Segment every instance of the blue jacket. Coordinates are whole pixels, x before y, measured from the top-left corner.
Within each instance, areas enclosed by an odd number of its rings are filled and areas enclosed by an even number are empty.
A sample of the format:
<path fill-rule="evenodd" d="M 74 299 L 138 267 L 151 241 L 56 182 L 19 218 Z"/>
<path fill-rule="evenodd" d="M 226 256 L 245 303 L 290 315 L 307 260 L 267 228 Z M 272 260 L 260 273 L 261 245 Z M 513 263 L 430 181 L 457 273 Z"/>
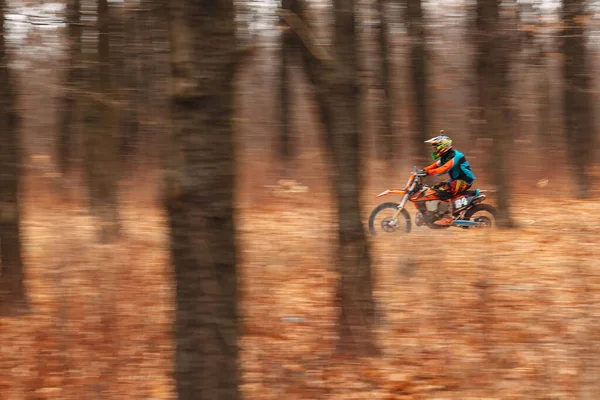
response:
<path fill-rule="evenodd" d="M 434 175 L 438 176 L 447 172 L 450 176 L 451 180 L 462 180 L 470 184 L 477 178 L 474 175 L 464 154 L 459 151 L 454 149 L 451 149 L 443 154 L 436 162 L 425 168 L 429 175 Z"/>

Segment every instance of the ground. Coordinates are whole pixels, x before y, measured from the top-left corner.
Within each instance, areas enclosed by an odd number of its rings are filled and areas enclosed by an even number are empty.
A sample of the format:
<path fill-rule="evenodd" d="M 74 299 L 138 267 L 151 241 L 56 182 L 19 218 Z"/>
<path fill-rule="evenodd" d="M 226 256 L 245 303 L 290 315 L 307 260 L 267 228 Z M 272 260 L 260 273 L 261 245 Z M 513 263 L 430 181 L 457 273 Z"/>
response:
<path fill-rule="evenodd" d="M 336 359 L 331 352 L 335 342 L 333 292 L 336 279 L 331 259 L 335 236 L 334 205 L 325 193 L 300 185 L 288 192 L 266 187 L 261 202 L 241 201 L 237 217 L 240 254 L 240 290 L 242 391 L 247 399 L 593 399 L 598 387 L 600 336 L 600 284 L 597 205 L 593 200 L 580 201 L 548 191 L 513 197 L 513 214 L 520 227 L 512 231 L 432 230 L 417 227 L 412 233 L 372 237 L 376 291 L 379 312 L 378 341 L 383 356 L 370 359 Z M 27 186 L 24 231 L 28 294 L 33 307 L 30 316 L 0 319 L 0 399 L 91 399 L 96 398 L 171 399 L 173 394 L 171 327 L 173 311 L 173 287 L 168 256 L 164 214 L 153 201 L 141 202 L 139 190 L 123 198 L 124 239 L 121 244 L 109 246 L 93 245 L 93 226 L 82 207 L 46 194 L 52 188 L 39 182 Z M 365 194 L 364 217 L 378 202 L 379 185 L 372 185 Z"/>

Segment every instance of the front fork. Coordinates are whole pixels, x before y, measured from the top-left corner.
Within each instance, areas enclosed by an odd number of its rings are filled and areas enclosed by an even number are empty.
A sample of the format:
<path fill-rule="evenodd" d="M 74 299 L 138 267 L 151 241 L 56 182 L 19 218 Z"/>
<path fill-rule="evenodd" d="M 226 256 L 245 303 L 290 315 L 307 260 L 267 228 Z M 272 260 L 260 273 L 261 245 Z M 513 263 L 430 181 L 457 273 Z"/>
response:
<path fill-rule="evenodd" d="M 393 221 L 397 221 L 397 220 L 409 197 L 408 193 L 406 193 L 402 198 L 393 216 Z"/>

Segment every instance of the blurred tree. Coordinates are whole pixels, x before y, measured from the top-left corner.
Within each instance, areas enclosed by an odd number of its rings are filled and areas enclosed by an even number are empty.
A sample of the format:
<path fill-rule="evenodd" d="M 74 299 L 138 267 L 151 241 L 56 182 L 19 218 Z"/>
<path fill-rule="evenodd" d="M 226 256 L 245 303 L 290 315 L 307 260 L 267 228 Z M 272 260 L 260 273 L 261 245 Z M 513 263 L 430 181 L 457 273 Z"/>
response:
<path fill-rule="evenodd" d="M 375 323 L 375 307 L 370 254 L 361 219 L 361 209 L 360 204 L 362 183 L 360 178 L 362 169 L 361 164 L 361 135 L 359 131 L 359 78 L 357 72 L 357 44 L 355 28 L 355 0 L 334 0 L 334 35 L 335 67 L 330 73 L 328 83 L 331 108 L 331 153 L 333 157 L 335 194 L 338 206 L 338 221 L 339 225 L 337 259 L 340 278 L 338 292 L 341 308 L 339 323 L 339 336 L 338 351 L 352 353 L 373 354 L 377 352 L 373 330 Z"/>
<path fill-rule="evenodd" d="M 563 0 L 562 18 L 563 26 L 563 66 L 564 92 L 563 101 L 568 158 L 573 172 L 576 185 L 576 195 L 580 198 L 585 198 L 589 196 L 589 179 L 587 173 L 587 169 L 592 159 L 593 140 L 594 136 L 590 90 L 590 77 L 588 69 L 588 52 L 586 48 L 586 38 L 584 25 L 586 20 L 586 0 Z"/>
<path fill-rule="evenodd" d="M 337 266 L 340 276 L 337 294 L 341 310 L 338 327 L 339 331 L 338 351 L 342 353 L 363 354 L 374 354 L 378 353 L 373 332 L 375 321 L 375 306 L 369 249 L 362 223 L 360 203 L 362 183 L 360 178 L 362 169 L 361 160 L 361 140 L 359 118 L 359 80 L 357 68 L 357 51 L 355 25 L 355 4 L 353 0 L 333 0 L 334 11 L 333 56 L 315 41 L 314 36 L 301 16 L 305 15 L 306 6 L 303 1 L 297 0 L 300 14 L 280 10 L 285 20 L 302 40 L 302 51 L 305 70 L 312 85 L 321 114 L 327 148 L 332 158 L 334 173 L 333 185 L 338 208 L 338 233 Z"/>
<path fill-rule="evenodd" d="M 290 79 L 289 70 L 291 62 L 298 44 L 298 37 L 294 32 L 288 29 L 283 29 L 281 36 L 281 47 L 280 51 L 281 57 L 279 86 L 280 122 L 280 134 L 277 153 L 282 161 L 286 162 L 293 158 L 295 151 L 290 128 L 291 117 L 290 110 L 292 106 L 291 101 Z M 282 8 L 290 11 L 293 6 L 298 13 L 298 3 L 293 0 L 282 0 Z"/>
<path fill-rule="evenodd" d="M 550 72 L 548 52 L 544 43 L 539 43 L 537 51 L 537 66 L 539 82 L 538 85 L 538 100 L 537 119 L 538 123 L 537 140 L 538 146 L 536 146 L 543 155 L 540 165 L 543 171 L 548 172 L 554 168 L 554 162 L 551 156 L 551 148 L 549 145 L 552 139 L 553 130 L 551 110 L 551 93 Z"/>
<path fill-rule="evenodd" d="M 6 11 L 7 5 L 5 0 L 0 0 L 0 134 L 3 138 L 0 148 L 0 257 L 1 261 L 0 276 L 0 314 L 4 315 L 21 313 L 29 309 L 23 281 L 24 277 L 20 228 L 21 213 L 19 201 L 21 154 L 19 131 L 19 116 L 16 110 L 16 89 L 9 66 L 9 58 L 6 42 Z"/>
<path fill-rule="evenodd" d="M 124 152 L 128 153 L 133 151 L 138 138 L 139 124 L 139 92 L 141 91 L 139 73 L 139 54 L 141 50 L 138 41 L 140 26 L 139 19 L 142 19 L 145 14 L 136 9 L 134 5 L 126 1 L 126 7 L 124 13 L 124 37 L 125 57 L 126 59 L 124 67 L 124 86 L 126 93 L 124 97 L 128 102 L 126 111 L 122 115 L 123 117 L 121 123 L 126 134 L 122 136 L 122 142 L 121 146 Z"/>
<path fill-rule="evenodd" d="M 141 138 L 140 114 L 143 104 L 148 108 L 150 104 L 146 96 L 150 95 L 149 88 L 148 76 L 150 60 L 145 60 L 143 56 L 153 44 L 149 25 L 151 16 L 152 5 L 145 0 L 140 2 L 128 0 L 124 3 L 123 18 L 123 45 L 124 49 L 122 57 L 124 63 L 121 75 L 121 95 L 124 105 L 122 109 L 120 123 L 121 134 L 119 147 L 122 154 L 127 156 L 133 155 L 139 150 Z M 157 92 L 154 97 L 159 97 L 164 100 Z"/>
<path fill-rule="evenodd" d="M 508 94 L 508 71 L 507 36 L 502 33 L 500 23 L 500 0 L 477 0 L 477 17 L 480 41 L 479 51 L 483 52 L 478 55 L 478 78 L 482 81 L 477 85 L 480 92 L 480 104 L 483 108 L 485 123 L 484 128 L 493 140 L 491 159 L 492 174 L 497 196 L 499 214 L 497 219 L 498 225 L 508 228 L 514 226 L 509 213 L 509 186 L 507 170 L 507 159 L 512 139 L 509 127 L 506 120 L 507 114 L 506 110 L 509 105 Z"/>
<path fill-rule="evenodd" d="M 135 27 L 132 16 L 132 4 L 123 2 L 109 5 L 109 52 L 111 83 L 111 96 L 116 101 L 115 114 L 115 133 L 117 137 L 116 145 L 118 150 L 119 162 L 122 169 L 126 166 L 128 158 L 134 152 L 137 135 L 137 117 L 133 95 L 136 91 L 135 82 L 135 74 L 132 68 L 135 64 L 134 55 L 136 51 L 136 44 L 128 43 L 127 38 Z"/>
<path fill-rule="evenodd" d="M 71 167 L 74 138 L 78 131 L 79 123 L 77 101 L 78 96 L 77 93 L 81 86 L 81 40 L 82 31 L 80 19 L 80 13 L 81 5 L 80 0 L 68 0 L 66 8 L 66 17 L 68 34 L 67 43 L 67 71 L 64 77 L 63 87 L 60 102 L 58 109 L 57 140 L 56 154 L 58 169 L 65 176 Z"/>
<path fill-rule="evenodd" d="M 110 55 L 110 40 L 111 36 L 109 7 L 107 0 L 97 0 L 97 50 L 94 56 L 96 61 L 90 69 L 86 80 L 90 86 L 90 93 L 87 97 L 85 109 L 85 147 L 86 151 L 85 166 L 91 212 L 100 222 L 99 238 L 101 242 L 106 243 L 114 241 L 119 236 L 119 220 L 117 186 L 120 174 L 119 169 L 117 111 L 118 104 L 114 101 L 113 82 L 111 72 L 112 67 Z"/>
<path fill-rule="evenodd" d="M 131 78 L 130 103 L 132 110 L 127 119 L 131 130 L 128 136 L 123 138 L 122 144 L 129 146 L 131 151 L 135 151 L 139 161 L 138 165 L 143 172 L 150 166 L 157 165 L 166 139 L 164 132 L 170 127 L 169 108 L 164 105 L 169 103 L 170 71 L 170 58 L 168 22 L 165 17 L 167 6 L 166 2 L 158 2 L 151 0 L 143 0 L 138 4 L 133 3 L 135 14 L 135 33 L 126 31 L 127 35 L 127 79 Z M 130 48 L 129 40 L 135 43 L 133 52 Z"/>
<path fill-rule="evenodd" d="M 303 20 L 307 10 L 307 4 L 305 0 L 290 0 L 289 7 L 289 11 L 285 8 L 280 8 L 280 13 L 298 39 L 296 43 L 301 54 L 301 58 L 304 71 L 313 90 L 314 100 L 318 107 L 320 121 L 324 127 L 325 139 L 328 148 L 331 148 L 331 118 L 327 95 L 326 74 L 327 69 L 330 68 L 329 64 L 332 60 L 327 50 L 317 44 L 309 27 L 309 21 Z"/>
<path fill-rule="evenodd" d="M 238 399 L 239 370 L 238 372 L 236 256 L 233 197 L 234 192 L 233 131 L 234 95 L 233 78 L 237 61 L 233 0 L 174 0 L 169 3 L 169 27 L 171 44 L 172 88 L 171 108 L 172 134 L 166 167 L 167 173 L 166 180 L 165 199 L 170 229 L 170 243 L 176 283 L 175 356 L 175 377 L 178 399 Z"/>
<path fill-rule="evenodd" d="M 484 124 L 485 120 L 484 89 L 484 80 L 483 73 L 486 61 L 488 57 L 488 50 L 485 46 L 485 40 L 483 22 L 483 15 L 479 2 L 475 2 L 474 17 L 469 20 L 468 30 L 473 29 L 474 34 L 472 38 L 471 44 L 475 55 L 474 66 L 475 81 L 474 90 L 474 103 L 470 103 L 474 106 L 473 119 L 471 122 L 471 139 L 475 141 L 479 138 L 483 137 L 487 137 Z"/>
<path fill-rule="evenodd" d="M 392 167 L 394 159 L 394 142 L 393 109 L 394 105 L 393 98 L 392 81 L 390 77 L 393 66 L 392 58 L 389 53 L 389 41 L 388 10 L 389 0 L 377 0 L 379 27 L 378 31 L 379 37 L 380 68 L 381 70 L 379 83 L 383 93 L 382 94 L 380 106 L 379 129 L 377 141 L 377 157 L 385 161 L 388 166 Z"/>
<path fill-rule="evenodd" d="M 424 141 L 428 139 L 431 135 L 429 125 L 429 110 L 428 103 L 429 99 L 428 86 L 428 76 L 429 66 L 427 60 L 427 53 L 425 29 L 421 0 L 406 0 L 406 10 L 405 17 L 410 44 L 410 60 L 412 80 L 413 107 L 416 118 L 416 128 L 414 138 L 414 158 L 417 165 L 424 165 L 427 161 Z"/>
<path fill-rule="evenodd" d="M 504 103 L 505 122 L 506 128 L 503 135 L 505 141 L 512 144 L 517 139 L 523 139 L 523 129 L 519 109 L 522 100 L 515 97 L 519 90 L 514 83 L 514 76 L 525 76 L 525 68 L 522 55 L 524 47 L 526 43 L 526 37 L 522 29 L 521 10 L 521 5 L 515 0 L 507 4 L 511 4 L 510 12 L 500 18 L 504 40 L 504 49 L 506 68 L 506 74 L 505 85 L 503 90 L 505 105 Z M 500 2 L 506 7 L 507 1 Z"/>

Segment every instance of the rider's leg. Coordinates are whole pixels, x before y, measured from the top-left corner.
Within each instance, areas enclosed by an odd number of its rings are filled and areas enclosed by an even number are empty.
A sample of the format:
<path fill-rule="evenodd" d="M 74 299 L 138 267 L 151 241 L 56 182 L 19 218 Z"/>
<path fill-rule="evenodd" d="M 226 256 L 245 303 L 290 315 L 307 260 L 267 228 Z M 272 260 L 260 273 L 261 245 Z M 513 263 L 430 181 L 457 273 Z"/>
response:
<path fill-rule="evenodd" d="M 467 190 L 471 187 L 471 184 L 467 183 L 466 181 L 460 180 L 453 180 L 447 182 L 451 192 L 453 196 L 454 196 L 463 192 Z"/>
<path fill-rule="evenodd" d="M 450 199 L 454 196 L 463 192 L 469 189 L 471 185 L 464 181 L 460 180 L 450 180 L 446 182 L 445 181 L 447 189 L 444 192 L 444 198 Z M 453 220 L 451 210 L 451 205 L 449 202 L 447 212 L 438 220 L 434 222 L 434 224 L 443 226 L 452 224 Z"/>
<path fill-rule="evenodd" d="M 450 182 L 441 182 L 432 187 L 435 191 L 436 191 L 438 199 L 445 201 L 449 200 L 452 196 L 452 189 L 449 183 Z"/>
<path fill-rule="evenodd" d="M 451 207 L 450 200 L 453 195 L 453 189 L 450 181 L 440 183 L 434 187 L 436 189 L 439 200 L 445 203 L 441 206 L 446 208 L 443 217 L 434 222 L 435 225 L 439 225 L 443 226 L 453 224 L 453 219 L 451 213 Z"/>

